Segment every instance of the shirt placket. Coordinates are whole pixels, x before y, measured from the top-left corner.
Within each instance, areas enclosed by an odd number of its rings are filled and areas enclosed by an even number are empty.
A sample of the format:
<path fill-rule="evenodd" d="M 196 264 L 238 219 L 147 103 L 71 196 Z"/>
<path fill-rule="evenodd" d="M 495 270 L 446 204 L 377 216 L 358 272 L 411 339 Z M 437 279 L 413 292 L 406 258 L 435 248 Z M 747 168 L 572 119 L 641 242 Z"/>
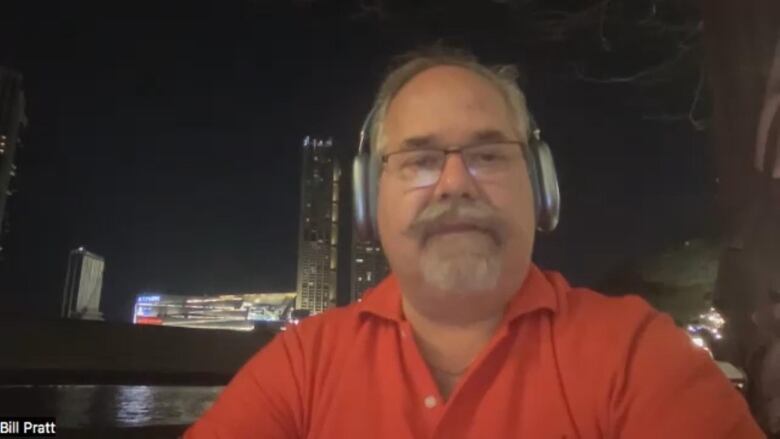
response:
<path fill-rule="evenodd" d="M 446 406 L 437 385 L 415 342 L 411 327 L 407 321 L 401 321 L 398 326 L 400 340 L 405 359 L 405 367 L 410 375 L 415 388 L 412 393 L 416 400 L 412 403 L 419 408 L 416 413 L 420 413 L 423 421 L 426 426 L 426 430 L 432 434 L 444 415 Z"/>
<path fill-rule="evenodd" d="M 449 411 L 465 397 L 468 397 L 468 389 L 465 390 L 466 394 L 464 396 L 464 388 L 468 386 L 472 377 L 479 373 L 492 353 L 496 350 L 497 346 L 505 340 L 509 332 L 507 324 L 502 324 L 494 336 L 483 350 L 479 353 L 463 376 L 456 385 L 445 406 L 431 439 L 440 439 L 451 438 L 453 434 L 446 424 L 442 424 L 442 422 L 448 422 L 446 418 Z"/>
<path fill-rule="evenodd" d="M 437 438 L 440 424 L 450 407 L 457 402 L 462 387 L 467 384 L 470 377 L 477 372 L 486 359 L 495 348 L 506 336 L 508 332 L 507 324 L 502 325 L 483 351 L 478 354 L 473 363 L 456 385 L 449 399 L 445 402 L 432 375 L 415 342 L 410 324 L 406 321 L 401 321 L 399 325 L 399 334 L 404 354 L 407 359 L 407 366 L 412 374 L 416 387 L 414 395 L 423 395 L 420 402 L 431 438 Z"/>

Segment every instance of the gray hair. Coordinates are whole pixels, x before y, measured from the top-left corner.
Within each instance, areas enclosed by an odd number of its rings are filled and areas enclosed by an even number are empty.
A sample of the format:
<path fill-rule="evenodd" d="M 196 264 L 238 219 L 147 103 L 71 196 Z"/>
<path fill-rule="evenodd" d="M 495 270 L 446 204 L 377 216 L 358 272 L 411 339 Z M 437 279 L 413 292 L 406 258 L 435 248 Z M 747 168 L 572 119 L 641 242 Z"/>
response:
<path fill-rule="evenodd" d="M 518 69 L 513 65 L 486 66 L 480 63 L 474 55 L 463 50 L 434 46 L 402 55 L 397 60 L 397 66 L 391 69 L 382 83 L 374 103 L 370 135 L 372 152 L 381 152 L 384 148 L 384 120 L 391 101 L 406 83 L 420 73 L 431 68 L 439 66 L 454 66 L 466 69 L 483 77 L 496 87 L 505 100 L 510 111 L 517 123 L 516 130 L 521 139 L 528 140 L 529 134 L 530 118 L 525 96 L 517 83 Z"/>

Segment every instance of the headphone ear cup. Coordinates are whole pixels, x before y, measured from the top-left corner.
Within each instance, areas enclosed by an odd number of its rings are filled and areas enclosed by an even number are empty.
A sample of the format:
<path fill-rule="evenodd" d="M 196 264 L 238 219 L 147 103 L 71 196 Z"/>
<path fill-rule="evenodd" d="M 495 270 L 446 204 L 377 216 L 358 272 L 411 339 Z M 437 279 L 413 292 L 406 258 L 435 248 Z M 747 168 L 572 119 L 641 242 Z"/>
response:
<path fill-rule="evenodd" d="M 524 148 L 527 170 L 534 200 L 534 210 L 536 223 L 539 223 L 541 208 L 542 210 L 541 201 L 542 197 L 539 176 L 538 163 L 539 161 L 535 141 L 533 141 Z"/>
<path fill-rule="evenodd" d="M 378 208 L 378 192 L 379 182 L 382 166 L 382 162 L 378 154 L 370 154 L 368 161 L 369 171 L 367 175 L 368 180 L 367 185 L 368 190 L 367 195 L 368 217 L 370 228 L 370 233 L 369 240 L 375 242 L 379 242 L 378 223 L 377 216 Z"/>
<path fill-rule="evenodd" d="M 373 221 L 371 211 L 369 173 L 370 175 L 370 155 L 362 151 L 356 155 L 353 161 L 352 189 L 353 197 L 353 209 L 355 224 L 358 236 L 361 241 L 369 241 L 373 239 Z"/>
<path fill-rule="evenodd" d="M 537 195 L 535 195 L 537 208 L 537 230 L 544 232 L 552 232 L 557 226 L 559 221 L 561 201 L 557 174 L 552 153 L 548 144 L 542 140 L 536 140 L 532 147 L 535 160 L 534 164 L 536 181 L 535 187 L 539 189 Z"/>

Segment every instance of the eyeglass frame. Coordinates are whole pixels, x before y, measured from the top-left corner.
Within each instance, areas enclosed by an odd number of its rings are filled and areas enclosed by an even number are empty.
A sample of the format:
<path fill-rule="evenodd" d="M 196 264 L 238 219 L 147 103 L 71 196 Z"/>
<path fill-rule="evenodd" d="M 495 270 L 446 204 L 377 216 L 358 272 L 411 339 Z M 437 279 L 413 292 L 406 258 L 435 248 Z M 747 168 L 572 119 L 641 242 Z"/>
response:
<path fill-rule="evenodd" d="M 380 155 L 380 158 L 383 170 L 388 162 L 388 158 L 395 155 L 419 151 L 429 151 L 443 154 L 444 159 L 439 169 L 437 178 L 433 182 L 413 187 L 417 188 L 424 188 L 434 186 L 438 183 L 441 178 L 447 158 L 451 154 L 459 154 L 463 164 L 471 177 L 478 181 L 483 181 L 469 166 L 463 152 L 469 149 L 489 145 L 517 145 L 521 151 L 524 160 L 528 160 L 527 152 L 528 150 L 528 143 L 518 140 L 493 140 L 468 144 L 458 147 L 447 148 L 427 147 L 416 147 L 408 149 L 402 149 Z"/>

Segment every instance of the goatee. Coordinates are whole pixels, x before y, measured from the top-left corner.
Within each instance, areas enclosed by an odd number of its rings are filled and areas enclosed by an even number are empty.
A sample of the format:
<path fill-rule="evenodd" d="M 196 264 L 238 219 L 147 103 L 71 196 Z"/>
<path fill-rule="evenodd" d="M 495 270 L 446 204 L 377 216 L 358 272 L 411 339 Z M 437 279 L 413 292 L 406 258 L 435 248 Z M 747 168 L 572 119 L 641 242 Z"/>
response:
<path fill-rule="evenodd" d="M 408 233 L 417 239 L 421 247 L 421 269 L 424 279 L 431 287 L 444 292 L 458 294 L 483 291 L 495 288 L 498 282 L 502 266 L 500 252 L 505 233 L 505 227 L 492 206 L 480 201 L 456 199 L 440 201 L 427 207 L 410 226 Z"/>

